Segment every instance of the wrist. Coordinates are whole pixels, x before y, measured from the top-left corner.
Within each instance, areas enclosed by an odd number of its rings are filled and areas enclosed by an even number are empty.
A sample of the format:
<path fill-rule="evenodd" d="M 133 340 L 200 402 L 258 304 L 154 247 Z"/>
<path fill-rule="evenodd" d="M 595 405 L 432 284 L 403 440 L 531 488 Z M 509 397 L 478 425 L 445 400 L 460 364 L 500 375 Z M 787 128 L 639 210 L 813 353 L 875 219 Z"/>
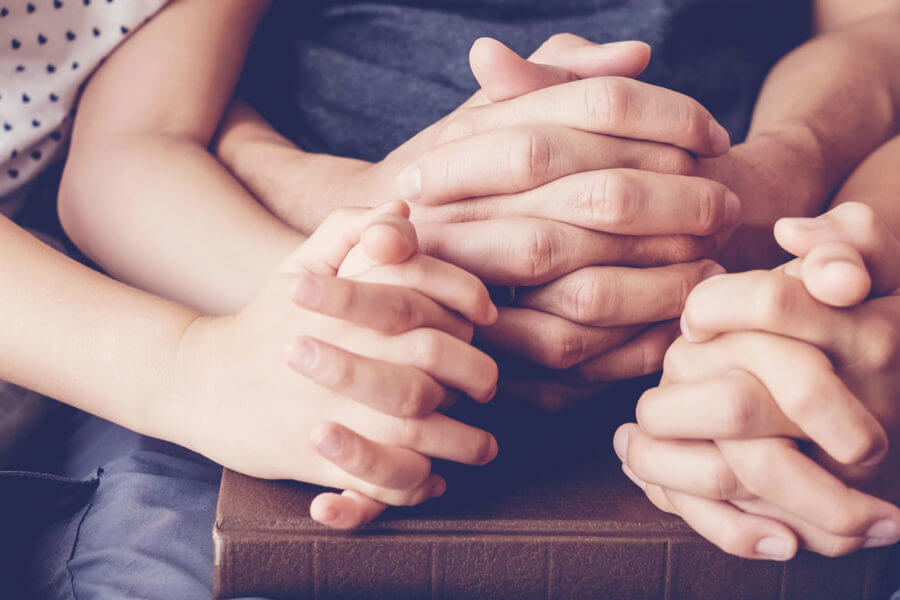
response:
<path fill-rule="evenodd" d="M 222 334 L 234 317 L 213 317 L 202 315 L 195 315 L 185 328 L 176 349 L 168 388 L 165 394 L 161 421 L 165 439 L 199 452 L 204 446 L 202 437 L 206 431 L 215 426 L 210 424 L 211 408 L 205 406 L 204 399 L 210 397 L 212 383 L 223 380 L 223 374 L 215 369 L 223 364 L 220 355 L 222 348 L 227 346 L 223 341 Z"/>

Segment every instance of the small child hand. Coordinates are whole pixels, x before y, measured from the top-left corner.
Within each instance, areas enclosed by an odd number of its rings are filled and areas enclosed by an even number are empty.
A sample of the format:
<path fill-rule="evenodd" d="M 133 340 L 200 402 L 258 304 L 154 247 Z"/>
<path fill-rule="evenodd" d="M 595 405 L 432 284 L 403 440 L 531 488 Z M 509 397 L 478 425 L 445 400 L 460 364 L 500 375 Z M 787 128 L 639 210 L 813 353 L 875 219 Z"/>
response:
<path fill-rule="evenodd" d="M 728 551 L 746 557 L 787 559 L 799 545 L 827 555 L 843 554 L 857 548 L 893 544 L 900 538 L 900 511 L 895 505 L 848 486 L 860 486 L 886 498 L 896 498 L 897 453 L 888 442 L 900 432 L 900 376 L 897 372 L 900 311 L 898 264 L 900 245 L 867 206 L 847 203 L 816 219 L 784 219 L 775 228 L 780 245 L 801 257 L 780 269 L 718 276 L 699 285 L 689 297 L 682 320 L 683 335 L 667 353 L 662 384 L 644 394 L 637 407 L 638 425 L 624 425 L 616 434 L 615 445 L 626 472 L 662 509 L 677 512 L 703 535 Z M 801 452 L 794 439 L 814 441 L 812 458 Z"/>
<path fill-rule="evenodd" d="M 451 389 L 460 389 L 481 401 L 490 399 L 496 384 L 496 366 L 490 358 L 459 338 L 466 323 L 456 312 L 488 322 L 495 311 L 481 282 L 454 274 L 456 287 L 438 302 L 413 287 L 335 277 L 348 251 L 384 224 L 404 220 L 403 210 L 368 211 L 359 209 L 337 212 L 285 261 L 250 304 L 232 318 L 198 318 L 187 331 L 182 342 L 172 396 L 182 433 L 178 441 L 229 467 L 258 477 L 295 479 L 353 491 L 388 505 L 416 504 L 444 492 L 445 481 L 429 472 L 431 456 L 475 465 L 491 461 L 498 451 L 493 435 L 431 412 Z M 430 271 L 416 281 L 426 290 L 443 273 Z M 396 240 L 403 255 L 403 235 Z"/>

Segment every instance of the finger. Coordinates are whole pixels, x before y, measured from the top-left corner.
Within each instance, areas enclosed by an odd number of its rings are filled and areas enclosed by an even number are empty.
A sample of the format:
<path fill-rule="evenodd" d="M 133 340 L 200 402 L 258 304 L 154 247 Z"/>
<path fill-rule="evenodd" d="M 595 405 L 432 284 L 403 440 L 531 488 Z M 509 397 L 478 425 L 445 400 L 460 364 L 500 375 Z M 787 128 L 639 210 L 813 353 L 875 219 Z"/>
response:
<path fill-rule="evenodd" d="M 786 561 L 793 557 L 799 548 L 796 537 L 788 527 L 774 520 L 743 512 L 729 503 L 701 498 L 672 490 L 665 490 L 665 494 L 677 512 L 695 531 L 727 553 L 750 559 Z"/>
<path fill-rule="evenodd" d="M 479 328 L 477 335 L 480 342 L 488 346 L 554 369 L 566 369 L 591 357 L 621 345 L 640 330 L 636 327 L 619 327 L 603 328 L 580 325 L 563 318 L 531 309 L 512 307 L 501 307 L 498 321 L 489 327 Z"/>
<path fill-rule="evenodd" d="M 852 246 L 844 243 L 832 242 L 815 245 L 801 262 L 801 277 L 805 287 L 811 296 L 820 302 L 837 307 L 849 307 L 860 303 L 868 297 L 872 287 L 872 282 L 862 257 Z"/>
<path fill-rule="evenodd" d="M 605 44 L 595 44 L 577 36 L 565 34 L 552 38 L 533 54 L 530 60 L 525 60 L 500 42 L 491 38 L 481 38 L 475 41 L 470 51 L 469 60 L 472 71 L 487 98 L 492 102 L 510 99 L 535 90 L 586 77 L 609 76 L 635 77 L 643 71 L 649 61 L 650 49 L 645 43 L 629 41 Z"/>
<path fill-rule="evenodd" d="M 596 171 L 585 169 L 520 193 L 471 198 L 457 201 L 443 208 L 434 209 L 441 218 L 450 221 L 469 221 L 501 217 L 524 216 L 549 219 L 608 233 L 635 235 L 683 234 L 708 235 L 738 222 L 740 215 L 740 202 L 735 194 L 720 184 L 700 178 L 615 168 Z M 465 189 L 458 197 L 476 196 L 495 193 L 498 181 L 489 179 L 486 167 L 480 164 L 477 168 L 486 172 L 472 175 L 473 179 L 465 184 L 483 185 L 485 189 L 471 194 Z M 461 178 L 470 176 L 454 166 L 443 171 L 449 176 Z M 506 168 L 493 165 L 493 174 L 501 180 L 505 175 Z M 449 199 L 454 199 L 455 193 L 452 185 L 440 191 Z M 511 178 L 509 188 L 528 187 L 531 183 L 514 182 Z M 554 175 L 530 174 L 538 181 Z M 569 165 L 559 161 L 552 163 L 569 171 Z M 601 156 L 593 152 L 587 158 L 594 162 Z M 619 140 L 619 144 L 628 145 L 637 143 Z M 645 158 L 654 157 L 653 153 L 642 153 Z M 660 166 L 654 158 L 651 168 Z"/>
<path fill-rule="evenodd" d="M 520 305 L 551 313 L 581 324 L 606 327 L 649 323 L 675 318 L 682 313 L 687 295 L 694 286 L 705 279 L 725 272 L 721 266 L 709 260 L 690 262 L 661 267 L 641 269 L 621 267 L 585 267 L 521 295 L 518 301 Z"/>
<path fill-rule="evenodd" d="M 627 78 L 617 77 L 599 77 L 554 85 L 507 101 L 468 108 L 456 113 L 444 123 L 443 140 L 448 141 L 495 129 L 536 122 L 552 123 L 590 132 L 671 144 L 703 156 L 718 156 L 727 151 L 730 145 L 728 134 L 698 102 L 680 93 Z"/>
<path fill-rule="evenodd" d="M 762 383 L 748 372 L 738 369 L 717 377 L 650 388 L 639 399 L 636 409 L 637 421 L 643 431 L 657 439 L 724 439 L 780 436 L 804 438 L 805 434 L 784 415 Z"/>
<path fill-rule="evenodd" d="M 617 381 L 655 373 L 661 369 L 666 351 L 674 339 L 678 337 L 678 326 L 676 321 L 669 321 L 652 326 L 627 343 L 606 353 L 587 360 L 576 367 L 579 376 L 588 382 Z"/>
<path fill-rule="evenodd" d="M 659 440 L 649 436 L 634 424 L 625 424 L 617 430 L 613 439 L 613 444 L 617 455 L 640 481 L 714 500 L 727 500 L 754 497 L 741 484 L 717 447 L 710 441 Z"/>
<path fill-rule="evenodd" d="M 376 264 L 396 264 L 405 261 L 418 250 L 418 242 L 414 226 L 407 219 L 388 214 L 375 219 L 362 231 L 360 244 L 368 257 Z M 408 217 L 408 205 L 406 211 Z"/>
<path fill-rule="evenodd" d="M 474 400 L 483 403 L 489 401 L 494 395 L 496 391 L 498 372 L 496 363 L 486 354 L 467 343 L 444 332 L 432 329 L 420 328 L 397 336 L 398 348 L 404 348 L 397 356 L 393 357 L 394 350 L 386 348 L 385 359 L 395 358 L 396 362 L 402 362 L 423 371 L 444 385 L 464 392 Z"/>
<path fill-rule="evenodd" d="M 374 485 L 399 490 L 405 490 L 415 488 L 422 484 L 431 472 L 431 460 L 410 450 L 377 443 L 359 435 L 353 431 L 336 423 L 323 423 L 313 428 L 310 435 L 311 442 L 321 456 L 347 473 Z"/>
<path fill-rule="evenodd" d="M 478 277 L 488 285 L 538 285 L 589 265 L 608 265 L 646 267 L 693 261 L 710 254 L 714 245 L 709 238 L 690 236 L 626 236 L 590 231 L 583 228 L 547 220 L 522 217 L 460 223 L 426 223 L 418 226 L 423 253 L 454 264 Z"/>
<path fill-rule="evenodd" d="M 470 52 L 470 65 L 480 85 L 487 85 L 490 90 L 481 89 L 459 108 L 476 106 L 522 94 L 579 78 L 594 77 L 609 75 L 631 77 L 637 76 L 646 68 L 650 54 L 649 46 L 641 42 L 622 42 L 607 44 L 596 44 L 572 34 L 559 34 L 552 36 L 525 61 L 502 44 L 490 38 L 481 38 L 475 41 Z"/>
<path fill-rule="evenodd" d="M 789 252 L 804 258 L 816 245 L 828 242 L 841 242 L 849 244 L 861 254 L 870 272 L 875 296 L 891 293 L 900 288 L 900 271 L 895 267 L 900 256 L 900 243 L 871 208 L 857 202 L 847 202 L 818 217 L 811 219 L 780 219 L 775 226 L 775 236 L 780 245 Z"/>
<path fill-rule="evenodd" d="M 295 370 L 321 386 L 387 414 L 406 417 L 426 415 L 434 411 L 445 398 L 445 388 L 427 374 L 413 367 L 361 356 L 312 338 L 304 337 L 296 340 L 287 350 L 287 362 Z"/>
<path fill-rule="evenodd" d="M 460 199 L 520 192 L 533 189 L 563 177 L 583 172 L 617 168 L 628 168 L 680 175 L 686 175 L 696 170 L 696 161 L 688 152 L 669 145 L 596 134 L 552 124 L 537 123 L 494 130 L 454 140 L 430 149 L 405 168 L 398 177 L 398 194 L 408 201 L 432 205 L 443 204 Z M 562 193 L 559 186 L 553 186 L 542 198 L 552 193 L 562 194 L 564 199 L 572 195 L 571 186 L 564 186 Z M 708 188 L 717 194 L 721 184 L 695 183 L 694 188 Z M 674 196 L 663 188 L 664 197 Z M 577 180 L 581 188 L 589 187 Z M 660 191 L 647 189 L 647 194 Z"/>
<path fill-rule="evenodd" d="M 738 500 L 733 502 L 737 507 L 746 512 L 770 518 L 783 523 L 792 529 L 797 536 L 802 548 L 825 556 L 834 557 L 842 556 L 863 548 L 879 547 L 892 545 L 900 541 L 897 537 L 881 538 L 869 538 L 861 536 L 840 536 L 829 533 L 807 522 L 801 518 L 764 500 L 756 499 L 752 500 Z"/>
<path fill-rule="evenodd" d="M 723 456 L 745 487 L 754 495 L 786 510 L 828 533 L 845 537 L 862 536 L 869 538 L 883 538 L 900 536 L 900 508 L 849 487 L 800 452 L 794 443 L 781 438 L 762 438 L 753 440 L 722 440 L 716 442 Z"/>
<path fill-rule="evenodd" d="M 430 499 L 442 495 L 446 489 L 446 481 L 441 477 L 434 474 L 428 476 L 425 481 L 415 488 L 404 490 L 398 490 L 377 486 L 341 471 L 343 478 L 337 487 L 355 491 L 361 496 L 370 498 L 374 501 L 392 506 L 416 506 Z"/>
<path fill-rule="evenodd" d="M 497 456 L 498 448 L 497 440 L 490 433 L 460 422 L 438 413 L 432 413 L 422 418 L 401 418 L 385 416 L 374 424 L 370 416 L 359 411 L 346 410 L 341 412 L 341 423 L 352 430 L 365 432 L 367 437 L 379 443 L 402 447 L 426 456 L 471 465 L 482 465 L 491 461 Z"/>
<path fill-rule="evenodd" d="M 832 457 L 844 464 L 875 464 L 883 458 L 888 448 L 887 436 L 881 425 L 850 391 L 835 373 L 829 359 L 816 348 L 789 338 L 756 332 L 725 333 L 704 344 L 692 344 L 683 339 L 677 340 L 665 357 L 665 369 L 669 382 L 693 381 L 722 375 L 736 369 L 743 369 L 761 381 L 784 414 Z"/>
<path fill-rule="evenodd" d="M 859 339 L 859 319 L 852 314 L 823 305 L 809 294 L 802 281 L 781 271 L 749 271 L 710 279 L 697 286 L 687 298 L 681 324 L 683 333 L 689 341 L 703 342 L 725 331 L 756 330 L 782 335 L 813 344 L 839 360 L 859 355 L 859 347 L 865 341 Z"/>
<path fill-rule="evenodd" d="M 391 202 L 375 210 L 358 208 L 343 208 L 334 211 L 325 219 L 307 240 L 281 263 L 278 272 L 295 273 L 305 269 L 310 272 L 325 275 L 335 275 L 349 252 L 360 241 L 364 231 L 369 224 L 390 224 L 398 235 L 409 231 L 402 223 L 407 217 L 409 208 L 404 202 Z"/>
<path fill-rule="evenodd" d="M 310 516 L 316 521 L 324 525 L 337 529 L 351 529 L 359 527 L 374 520 L 387 508 L 386 504 L 379 502 L 353 491 L 349 490 L 339 494 L 329 492 L 320 494 L 314 498 L 310 506 Z"/>
<path fill-rule="evenodd" d="M 432 257 L 421 254 L 417 254 L 400 265 L 383 265 L 374 267 L 354 277 L 354 280 L 362 282 L 366 281 L 405 287 L 417 291 L 438 303 L 461 314 L 474 323 L 484 325 L 492 324 L 497 319 L 497 311 L 484 284 L 474 275 L 456 266 Z"/>
<path fill-rule="evenodd" d="M 312 274 L 299 274 L 292 293 L 292 299 L 297 305 L 321 314 L 357 324 L 389 335 L 393 335 L 421 327 L 429 327 L 442 330 L 467 341 L 471 331 L 470 325 L 458 316 L 442 307 L 430 298 L 411 288 L 381 283 L 372 283 L 358 279 L 353 280 Z"/>

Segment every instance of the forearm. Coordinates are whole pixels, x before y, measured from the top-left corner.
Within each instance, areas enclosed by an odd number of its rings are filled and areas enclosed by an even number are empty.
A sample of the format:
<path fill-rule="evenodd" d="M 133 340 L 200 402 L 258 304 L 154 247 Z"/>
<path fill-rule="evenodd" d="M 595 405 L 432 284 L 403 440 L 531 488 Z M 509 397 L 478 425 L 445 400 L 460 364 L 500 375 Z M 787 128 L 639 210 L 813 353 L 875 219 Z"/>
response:
<path fill-rule="evenodd" d="M 190 141 L 146 134 L 107 136 L 84 144 L 74 143 L 60 194 L 60 215 L 69 235 L 86 254 L 119 280 L 214 314 L 234 312 L 251 298 L 266 276 L 304 238 L 262 208 L 204 148 Z"/>
<path fill-rule="evenodd" d="M 848 202 L 857 202 L 869 205 L 885 223 L 895 237 L 900 238 L 900 168 L 900 136 L 897 136 L 879 148 L 871 155 L 855 170 L 841 187 L 834 199 L 832 207 Z"/>
<path fill-rule="evenodd" d="M 243 64 L 246 47 L 268 2 L 239 0 L 176 0 L 117 49 L 91 78 L 81 98 L 67 165 L 60 190 L 60 215 L 70 237 L 98 263 L 122 280 L 211 312 L 231 312 L 247 301 L 269 271 L 302 239 L 261 207 L 207 151 Z"/>
<path fill-rule="evenodd" d="M 178 411 L 169 405 L 171 375 L 181 336 L 196 314 L 183 306 L 150 295 L 109 279 L 60 254 L 4 218 L 0 217 L 0 238 L 4 259 L 0 264 L 0 310 L 0 379 L 29 388 L 148 435 L 172 439 L 177 436 Z"/>
<path fill-rule="evenodd" d="M 304 152 L 279 133 L 246 103 L 236 102 L 226 116 L 213 147 L 214 153 L 257 199 L 282 220 L 302 232 L 309 234 L 331 212 L 340 207 L 372 206 L 386 202 L 391 199 L 379 197 L 375 194 L 365 195 L 353 193 L 343 183 L 350 177 L 356 178 L 372 164 L 364 161 L 341 157 Z M 379 188 L 373 185 L 370 190 Z"/>
<path fill-rule="evenodd" d="M 895 134 L 898 125 L 896 117 L 900 102 L 900 72 L 895 68 L 900 61 L 900 10 L 886 10 L 881 14 L 817 36 L 782 59 L 769 74 L 760 93 L 747 139 L 748 147 L 769 137 L 790 152 L 782 160 L 781 169 L 784 174 L 803 183 L 802 187 L 792 190 L 795 196 L 793 211 L 799 214 L 817 214 L 822 211 L 839 184 L 866 156 Z"/>

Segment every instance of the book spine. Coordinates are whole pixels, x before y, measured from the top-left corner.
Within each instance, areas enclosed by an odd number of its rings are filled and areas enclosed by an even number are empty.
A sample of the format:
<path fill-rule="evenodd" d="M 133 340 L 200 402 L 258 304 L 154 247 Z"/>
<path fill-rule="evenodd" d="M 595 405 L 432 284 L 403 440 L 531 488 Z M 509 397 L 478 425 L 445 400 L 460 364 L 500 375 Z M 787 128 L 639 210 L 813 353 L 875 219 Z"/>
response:
<path fill-rule="evenodd" d="M 386 597 L 394 599 L 510 598 L 665 600 L 688 599 L 818 600 L 875 598 L 876 581 L 885 564 L 887 553 L 867 550 L 837 560 L 805 553 L 788 563 L 743 560 L 725 554 L 697 538 L 662 539 L 559 536 L 433 536 L 414 535 L 372 536 L 281 536 L 257 533 L 224 533 L 216 529 L 215 598 L 262 596 L 268 598 L 369 598 Z"/>

